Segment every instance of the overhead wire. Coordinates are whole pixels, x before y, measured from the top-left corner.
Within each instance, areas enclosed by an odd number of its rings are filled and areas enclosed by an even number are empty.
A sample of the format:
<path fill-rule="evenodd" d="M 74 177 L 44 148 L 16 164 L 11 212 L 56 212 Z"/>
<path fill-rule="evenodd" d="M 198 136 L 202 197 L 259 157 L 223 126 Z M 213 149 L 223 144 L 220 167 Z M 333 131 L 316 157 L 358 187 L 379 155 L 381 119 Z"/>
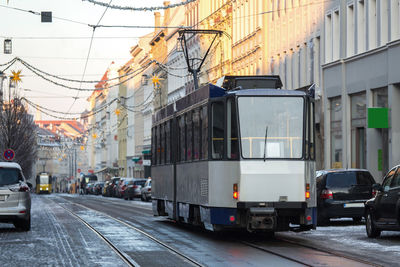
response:
<path fill-rule="evenodd" d="M 183 2 L 161 6 L 147 7 L 139 7 L 123 6 L 106 4 L 106 3 L 94 0 L 83 0 L 81 1 L 86 1 L 95 4 L 95 5 L 106 6 L 107 8 L 123 10 L 138 11 L 150 11 L 163 10 L 173 8 L 191 3 L 196 1 L 198 0 L 187 0 Z"/>

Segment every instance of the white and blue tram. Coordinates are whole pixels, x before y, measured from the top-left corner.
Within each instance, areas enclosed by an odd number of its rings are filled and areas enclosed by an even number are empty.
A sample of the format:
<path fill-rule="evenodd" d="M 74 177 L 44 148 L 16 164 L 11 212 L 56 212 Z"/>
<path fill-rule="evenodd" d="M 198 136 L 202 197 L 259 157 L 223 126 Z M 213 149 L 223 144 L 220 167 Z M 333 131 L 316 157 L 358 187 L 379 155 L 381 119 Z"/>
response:
<path fill-rule="evenodd" d="M 316 208 L 314 121 L 314 100 L 313 95 L 300 91 L 278 89 L 282 86 L 279 76 L 225 76 L 221 87 L 209 84 L 156 112 L 153 117 L 152 136 L 152 182 L 153 214 L 159 216 L 166 216 L 174 220 L 202 226 L 210 230 L 217 230 L 229 228 L 244 228 L 250 231 L 285 231 L 295 227 L 299 230 L 308 230 L 316 227 Z"/>

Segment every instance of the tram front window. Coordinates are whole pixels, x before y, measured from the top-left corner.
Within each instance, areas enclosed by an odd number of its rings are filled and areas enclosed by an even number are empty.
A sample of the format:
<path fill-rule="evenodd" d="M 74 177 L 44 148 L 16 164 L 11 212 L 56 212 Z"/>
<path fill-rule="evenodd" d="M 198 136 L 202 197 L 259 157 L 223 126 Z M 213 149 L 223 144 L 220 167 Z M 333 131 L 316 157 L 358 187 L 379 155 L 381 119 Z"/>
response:
<path fill-rule="evenodd" d="M 304 99 L 300 97 L 252 97 L 243 96 L 238 98 L 238 108 L 240 128 L 241 146 L 242 158 L 255 158 L 259 159 L 270 158 L 302 158 L 303 128 L 303 121 Z"/>
<path fill-rule="evenodd" d="M 49 176 L 45 175 L 40 175 L 40 184 L 49 184 Z"/>

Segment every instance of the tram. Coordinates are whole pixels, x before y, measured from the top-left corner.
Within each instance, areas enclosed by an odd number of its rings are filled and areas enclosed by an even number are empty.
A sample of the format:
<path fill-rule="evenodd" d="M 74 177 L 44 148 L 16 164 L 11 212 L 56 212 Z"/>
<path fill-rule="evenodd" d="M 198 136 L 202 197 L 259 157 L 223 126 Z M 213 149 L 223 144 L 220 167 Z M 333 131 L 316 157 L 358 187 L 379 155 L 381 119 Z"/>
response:
<path fill-rule="evenodd" d="M 42 173 L 37 174 L 36 179 L 36 193 L 38 194 L 42 193 L 46 193 L 50 194 L 52 191 L 52 176 L 48 173 L 44 172 L 40 172 Z"/>
<path fill-rule="evenodd" d="M 279 76 L 225 76 L 218 85 L 210 84 L 201 88 L 158 111 L 153 115 L 152 136 L 152 205 L 154 216 L 166 216 L 173 220 L 201 226 L 212 231 L 228 229 L 246 229 L 250 232 L 262 231 L 272 233 L 279 231 L 316 229 L 315 143 L 314 138 L 314 95 L 306 92 L 280 89 L 282 85 Z"/>

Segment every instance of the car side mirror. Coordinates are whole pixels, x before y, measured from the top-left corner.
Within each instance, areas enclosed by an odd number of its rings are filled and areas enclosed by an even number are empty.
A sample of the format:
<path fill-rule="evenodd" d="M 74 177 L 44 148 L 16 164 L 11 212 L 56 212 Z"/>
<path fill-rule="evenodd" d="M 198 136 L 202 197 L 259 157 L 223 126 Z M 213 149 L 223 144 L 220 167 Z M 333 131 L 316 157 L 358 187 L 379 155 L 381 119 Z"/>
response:
<path fill-rule="evenodd" d="M 378 184 L 373 184 L 372 187 L 373 190 L 379 191 L 383 191 L 384 189 L 381 184 L 377 183 Z"/>
<path fill-rule="evenodd" d="M 32 190 L 33 186 L 30 182 L 27 182 L 28 187 L 29 185 L 30 190 Z"/>

